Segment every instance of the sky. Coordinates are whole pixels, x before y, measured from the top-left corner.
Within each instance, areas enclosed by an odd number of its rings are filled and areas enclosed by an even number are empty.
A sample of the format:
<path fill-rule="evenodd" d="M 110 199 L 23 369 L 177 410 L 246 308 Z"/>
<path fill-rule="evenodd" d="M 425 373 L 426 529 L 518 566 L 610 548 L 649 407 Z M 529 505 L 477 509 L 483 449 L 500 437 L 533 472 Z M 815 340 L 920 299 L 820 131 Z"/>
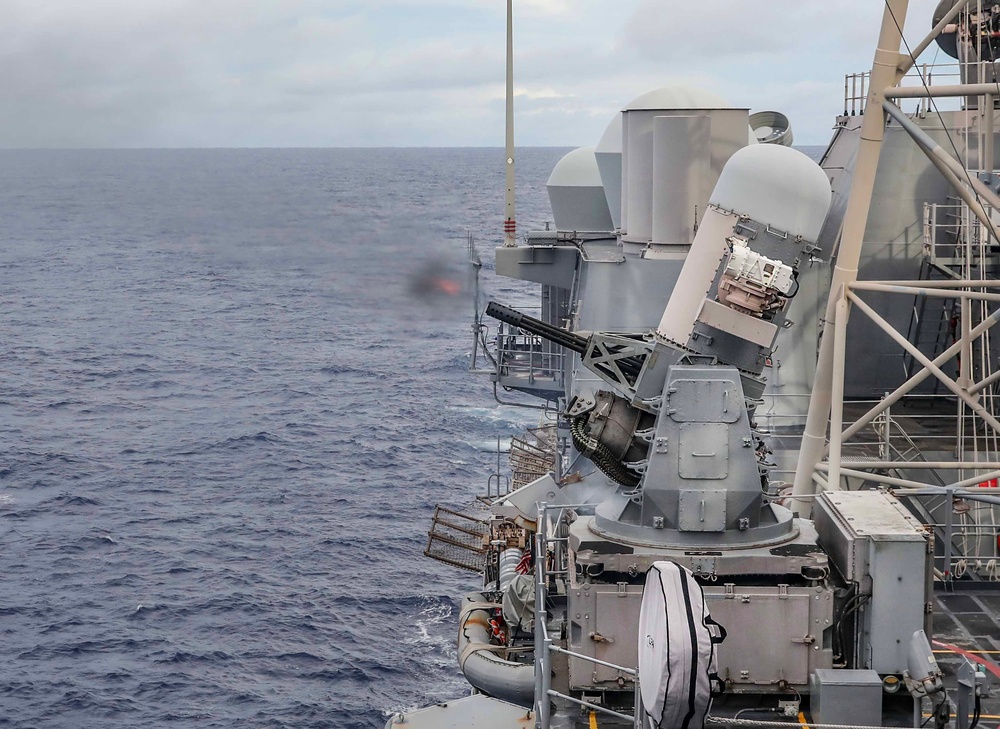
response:
<path fill-rule="evenodd" d="M 505 2 L 501 0 L 365 0 L 4 0 L 0 5 L 0 147 L 250 147 L 503 146 Z M 633 98 L 665 85 L 698 86 L 716 92 L 737 106 L 783 111 L 792 121 L 796 145 L 826 145 L 835 115 L 843 110 L 844 74 L 870 70 L 884 4 L 879 0 L 515 0 L 515 143 L 526 146 L 579 146 L 596 144 L 612 116 Z M 912 47 L 923 38 L 938 0 L 911 0 L 905 34 Z M 921 60 L 933 60 L 936 43 Z"/>

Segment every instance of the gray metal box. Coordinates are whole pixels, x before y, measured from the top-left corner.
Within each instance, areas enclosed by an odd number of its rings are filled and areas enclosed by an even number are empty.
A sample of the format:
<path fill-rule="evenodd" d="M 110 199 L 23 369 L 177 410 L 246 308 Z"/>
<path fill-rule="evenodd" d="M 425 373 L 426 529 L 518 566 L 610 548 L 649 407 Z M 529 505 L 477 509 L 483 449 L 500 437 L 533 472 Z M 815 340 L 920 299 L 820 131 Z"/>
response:
<path fill-rule="evenodd" d="M 728 638 L 716 648 L 718 674 L 727 680 L 727 693 L 764 693 L 778 690 L 777 686 L 787 683 L 804 692 L 808 688 L 812 671 L 832 666 L 832 651 L 823 645 L 823 632 L 833 623 L 833 590 L 802 586 L 713 584 L 704 588 L 706 603 L 713 618 L 728 629 Z M 765 640 L 760 630 L 744 629 L 748 626 L 767 626 Z"/>
<path fill-rule="evenodd" d="M 880 726 L 882 717 L 882 682 L 877 672 L 872 670 L 851 670 L 817 669 L 810 678 L 811 695 L 810 699 L 811 715 L 813 723 L 822 724 Z"/>
<path fill-rule="evenodd" d="M 620 666 L 633 667 L 637 665 L 638 629 L 643 585 L 594 583 L 572 586 L 567 592 L 568 603 L 569 631 L 567 648 L 574 652 Z M 624 679 L 625 675 L 615 669 L 571 656 L 568 660 L 570 687 L 576 690 L 619 689 L 619 679 Z"/>
<path fill-rule="evenodd" d="M 880 674 L 901 673 L 907 668 L 907 652 L 912 633 L 924 628 L 925 607 L 928 603 L 928 534 L 922 525 L 904 509 L 896 498 L 878 491 L 828 491 L 820 494 L 815 503 L 813 516 L 820 543 L 845 579 L 856 584 L 861 593 L 872 595 L 860 611 L 860 630 L 855 642 L 858 667 L 874 669 Z"/>

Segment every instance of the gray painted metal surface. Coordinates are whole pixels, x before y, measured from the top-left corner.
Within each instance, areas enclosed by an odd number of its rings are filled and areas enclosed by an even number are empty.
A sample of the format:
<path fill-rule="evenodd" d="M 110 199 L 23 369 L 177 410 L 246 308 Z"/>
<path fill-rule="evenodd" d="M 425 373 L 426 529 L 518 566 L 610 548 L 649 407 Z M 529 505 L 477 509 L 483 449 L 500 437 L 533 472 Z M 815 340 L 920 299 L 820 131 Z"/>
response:
<path fill-rule="evenodd" d="M 869 670 L 840 670 L 820 669 L 815 672 L 811 685 L 813 718 L 816 723 L 858 725 L 880 725 L 882 717 L 882 680 L 877 672 Z"/>
<path fill-rule="evenodd" d="M 532 729 L 534 725 L 534 716 L 523 708 L 483 695 L 474 695 L 410 712 L 397 714 L 388 720 L 385 729 L 471 729 Z"/>
<path fill-rule="evenodd" d="M 928 555 L 926 529 L 893 498 L 878 491 L 826 492 L 820 494 L 814 512 L 815 523 L 822 544 L 845 579 L 857 586 L 858 593 L 870 596 L 859 610 L 861 629 L 857 634 L 858 667 L 870 668 L 882 674 L 898 674 L 906 670 L 910 635 L 925 627 L 926 607 L 930 601 L 926 578 Z"/>

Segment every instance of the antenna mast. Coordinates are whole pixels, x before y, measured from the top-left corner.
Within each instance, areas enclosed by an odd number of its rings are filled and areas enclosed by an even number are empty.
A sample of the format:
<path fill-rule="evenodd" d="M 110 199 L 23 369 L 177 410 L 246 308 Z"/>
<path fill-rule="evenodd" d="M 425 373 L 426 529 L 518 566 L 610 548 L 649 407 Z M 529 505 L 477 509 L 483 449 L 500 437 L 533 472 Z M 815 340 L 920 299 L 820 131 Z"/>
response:
<path fill-rule="evenodd" d="M 507 37 L 506 60 L 506 182 L 504 236 L 504 246 L 513 248 L 517 244 L 516 233 L 514 187 L 515 187 L 514 166 L 513 90 L 513 43 L 512 0 L 507 0 Z"/>

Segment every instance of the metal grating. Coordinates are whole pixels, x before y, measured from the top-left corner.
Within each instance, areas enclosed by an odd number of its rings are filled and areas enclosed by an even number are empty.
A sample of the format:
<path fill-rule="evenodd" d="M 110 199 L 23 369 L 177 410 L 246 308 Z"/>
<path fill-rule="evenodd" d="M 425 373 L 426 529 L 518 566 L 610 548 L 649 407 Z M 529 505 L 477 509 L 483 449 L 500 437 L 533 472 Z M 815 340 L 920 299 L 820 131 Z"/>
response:
<path fill-rule="evenodd" d="M 515 490 L 545 475 L 555 468 L 555 447 L 556 425 L 548 425 L 527 429 L 523 436 L 516 436 L 511 439 L 509 462 L 512 473 L 512 485 Z"/>
<path fill-rule="evenodd" d="M 424 555 L 450 565 L 479 573 L 484 569 L 486 558 L 486 538 L 489 528 L 486 518 L 472 513 L 457 511 L 438 505 L 435 510 Z"/>

